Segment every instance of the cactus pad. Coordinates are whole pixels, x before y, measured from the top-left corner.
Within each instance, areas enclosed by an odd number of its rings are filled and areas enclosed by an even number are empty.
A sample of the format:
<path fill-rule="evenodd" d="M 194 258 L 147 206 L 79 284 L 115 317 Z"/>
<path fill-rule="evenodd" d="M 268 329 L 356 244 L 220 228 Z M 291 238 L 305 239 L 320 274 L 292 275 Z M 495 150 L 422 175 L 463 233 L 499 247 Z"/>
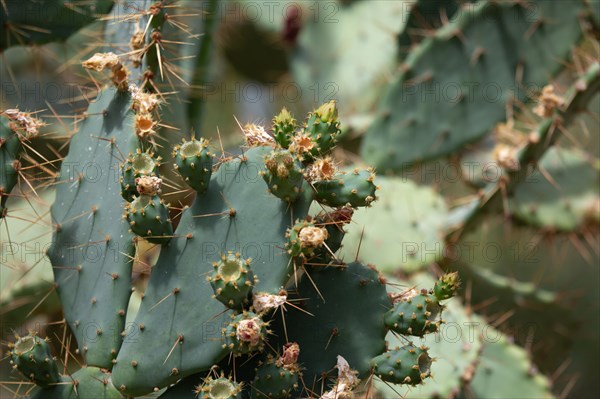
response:
<path fill-rule="evenodd" d="M 416 186 L 413 182 L 390 178 L 377 178 L 381 189 L 378 193 L 380 200 L 370 208 L 356 211 L 353 217 L 353 222 L 347 226 L 347 232 L 340 255 L 347 259 L 355 259 L 357 255 L 356 250 L 359 246 L 358 259 L 365 262 L 376 264 L 383 273 L 390 273 L 398 269 L 408 273 L 418 270 L 442 258 L 443 245 L 444 223 L 447 216 L 447 208 L 442 197 L 430 188 Z"/>
<path fill-rule="evenodd" d="M 522 101 L 527 99 L 526 87 L 541 87 L 563 67 L 563 60 L 570 54 L 573 44 L 582 36 L 579 15 L 584 8 L 584 2 L 571 3 L 539 1 L 533 13 L 524 4 L 517 1 L 511 2 L 480 1 L 463 9 L 446 25 L 421 42 L 405 61 L 400 75 L 390 86 L 378 108 L 376 119 L 369 129 L 361 148 L 363 159 L 381 171 L 400 170 L 415 162 L 439 157 L 451 153 L 463 145 L 483 137 L 496 123 L 506 119 L 506 104 L 514 97 Z M 521 80 L 516 82 L 514 77 L 523 71 Z M 504 46 L 510 46 L 510 52 L 503 51 Z"/>
<path fill-rule="evenodd" d="M 384 351 L 386 329 L 384 325 L 384 312 L 392 306 L 386 292 L 385 285 L 377 271 L 355 261 L 344 267 L 328 267 L 313 274 L 309 268 L 310 278 L 304 274 L 295 289 L 301 301 L 296 303 L 303 311 L 290 307 L 285 315 L 285 330 L 279 325 L 275 331 L 280 340 L 286 337 L 289 341 L 297 342 L 301 349 L 298 362 L 303 368 L 303 379 L 308 389 L 320 387 L 322 382 L 327 386 L 327 377 L 335 378 L 335 368 L 338 354 L 347 360 L 351 367 L 360 373 L 359 377 L 368 375 L 370 369 L 369 360 Z"/>
<path fill-rule="evenodd" d="M 263 146 L 246 150 L 244 156 L 222 163 L 212 177 L 208 190 L 198 194 L 192 206 L 185 211 L 170 243 L 162 247 L 160 256 L 152 272 L 147 291 L 133 324 L 145 327 L 134 332 L 135 339 L 127 340 L 119 353 L 114 372 L 115 383 L 119 386 L 124 385 L 126 394 L 139 395 L 152 391 L 155 386 L 163 387 L 184 377 L 210 368 L 226 356 L 228 349 L 222 347 L 226 342 L 220 330 L 231 322 L 230 312 L 223 312 L 223 305 L 213 297 L 214 292 L 206 277 L 214 271 L 213 262 L 219 262 L 223 253 L 230 251 L 239 252 L 244 259 L 252 258 L 252 271 L 259 281 L 255 286 L 254 291 L 277 294 L 293 273 L 293 266 L 284 250 L 285 233 L 294 217 L 305 218 L 309 205 L 308 198 L 300 197 L 292 206 L 277 198 L 265 193 L 267 185 L 258 173 L 264 168 L 264 158 L 273 147 Z M 137 367 L 132 367 L 131 362 L 136 361 Z M 156 342 L 165 343 L 157 347 Z M 173 373 L 174 367 L 179 373 Z"/>
<path fill-rule="evenodd" d="M 517 187 L 514 193 L 514 197 L 511 203 L 513 212 L 518 219 L 535 226 L 545 228 L 566 231 L 572 231 L 587 221 L 597 218 L 600 211 L 600 177 L 598 169 L 594 167 L 581 151 L 552 148 L 543 157 L 539 166 L 545 173 L 541 173 L 539 169 L 529 176 L 525 182 Z M 550 182 L 546 176 L 552 179 Z"/>
<path fill-rule="evenodd" d="M 88 108 L 88 116 L 77 133 L 71 140 L 69 153 L 62 163 L 60 179 L 56 187 L 56 199 L 51 209 L 55 229 L 53 243 L 48 254 L 54 269 L 55 280 L 64 309 L 66 319 L 74 333 L 83 356 L 88 365 L 110 369 L 121 344 L 120 334 L 125 324 L 125 314 L 131 291 L 131 267 L 134 247 L 127 223 L 121 217 L 124 201 L 121 197 L 119 181 L 115 175 L 119 170 L 119 160 L 122 153 L 128 153 L 130 142 L 135 137 L 130 95 L 111 88 L 104 90 Z"/>

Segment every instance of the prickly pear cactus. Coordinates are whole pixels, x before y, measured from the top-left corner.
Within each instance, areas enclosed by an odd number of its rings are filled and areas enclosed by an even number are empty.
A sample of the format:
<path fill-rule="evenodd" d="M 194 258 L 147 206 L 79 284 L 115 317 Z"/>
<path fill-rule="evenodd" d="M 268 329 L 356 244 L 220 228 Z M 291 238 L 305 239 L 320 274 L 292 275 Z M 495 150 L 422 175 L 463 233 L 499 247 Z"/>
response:
<path fill-rule="evenodd" d="M 568 57 L 574 43 L 582 36 L 579 15 L 586 9 L 583 1 L 564 3 L 541 1 L 536 3 L 533 11 L 520 2 L 479 1 L 462 9 L 452 20 L 418 44 L 403 63 L 400 74 L 389 88 L 377 111 L 377 115 L 362 144 L 361 153 L 365 160 L 382 170 L 400 170 L 415 162 L 439 157 L 451 153 L 461 146 L 480 138 L 496 123 L 506 119 L 506 103 L 513 98 L 519 101 L 528 100 L 527 87 L 541 87 L 562 68 L 562 60 Z M 510 55 L 502 50 L 503 46 L 511 46 Z M 439 97 L 426 102 L 430 95 Z"/>
<path fill-rule="evenodd" d="M 9 46 L 18 44 L 42 43 L 56 40 L 65 39 L 85 25 L 93 21 L 98 17 L 110 11 L 113 3 L 111 0 L 101 0 L 85 2 L 78 4 L 70 4 L 61 0 L 52 0 L 44 3 L 34 0 L 19 1 L 15 0 L 5 0 L 0 11 L 0 24 L 3 28 L 2 40 L 0 42 L 0 48 L 4 49 Z"/>

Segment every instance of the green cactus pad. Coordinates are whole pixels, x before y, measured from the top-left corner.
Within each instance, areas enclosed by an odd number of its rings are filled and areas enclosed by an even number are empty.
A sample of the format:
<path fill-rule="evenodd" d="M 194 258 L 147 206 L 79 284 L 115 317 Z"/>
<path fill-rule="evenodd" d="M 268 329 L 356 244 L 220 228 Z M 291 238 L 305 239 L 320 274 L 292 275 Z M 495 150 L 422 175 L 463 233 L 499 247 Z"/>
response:
<path fill-rule="evenodd" d="M 111 374 L 102 369 L 89 366 L 81 369 L 69 376 L 62 376 L 62 381 L 58 384 L 52 387 L 45 388 L 38 390 L 32 395 L 32 399 L 82 399 L 86 398 L 103 399 L 123 399 L 123 397 L 116 387 L 113 386 L 111 379 Z"/>
<path fill-rule="evenodd" d="M 18 339 L 11 351 L 11 358 L 12 362 L 23 375 L 28 379 L 43 387 L 56 383 L 60 381 L 56 360 L 52 355 L 50 347 L 46 341 L 32 334 Z"/>
<path fill-rule="evenodd" d="M 287 202 L 294 202 L 300 194 L 303 186 L 304 180 L 301 163 L 296 160 L 295 156 L 286 150 L 279 150 L 272 153 L 265 157 L 265 165 L 266 169 L 264 172 L 263 177 L 269 188 L 269 192 L 281 199 Z"/>
<path fill-rule="evenodd" d="M 390 350 L 372 359 L 370 363 L 373 369 L 373 373 L 382 380 L 388 382 L 396 384 L 417 385 L 421 383 L 431 375 L 431 370 L 432 360 L 428 354 L 428 348 L 425 346 L 418 347 L 411 344 Z"/>
<path fill-rule="evenodd" d="M 377 193 L 380 198 L 371 208 L 356 211 L 353 217 L 353 223 L 348 225 L 340 256 L 349 259 L 356 259 L 359 246 L 358 259 L 364 262 L 376 264 L 383 273 L 390 273 L 398 269 L 408 273 L 421 269 L 442 258 L 444 245 L 444 225 L 447 215 L 447 208 L 442 197 L 430 188 L 417 186 L 412 181 L 403 181 L 398 178 L 385 178 L 381 177 L 376 180 L 382 189 Z"/>
<path fill-rule="evenodd" d="M 169 242 L 173 235 L 173 229 L 169 214 L 168 208 L 162 201 L 158 195 L 151 196 L 147 195 L 139 195 L 134 201 L 127 205 L 125 211 L 127 219 L 133 232 L 138 235 L 153 243 L 162 244 Z"/>
<path fill-rule="evenodd" d="M 299 371 L 278 366 L 275 362 L 267 362 L 259 366 L 256 372 L 256 376 L 252 384 L 252 398 L 261 398 L 282 399 L 292 397 L 292 393 L 298 388 L 299 382 Z"/>
<path fill-rule="evenodd" d="M 439 317 L 443 308 L 439 303 L 436 297 L 430 294 L 425 290 L 418 292 L 413 288 L 397 298 L 393 308 L 386 313 L 384 318 L 386 326 L 397 333 L 405 335 L 422 336 L 428 333 L 438 332 L 440 323 Z"/>
<path fill-rule="evenodd" d="M 538 372 L 523 348 L 509 342 L 508 338 L 498 331 L 487 326 L 480 360 L 472 380 L 465 388 L 466 395 L 476 397 L 488 397 L 492 391 L 497 397 L 508 398 L 554 398 L 551 389 L 550 380 Z"/>
<path fill-rule="evenodd" d="M 410 52 L 411 48 L 427 36 L 423 31 L 430 31 L 433 29 L 438 29 L 443 25 L 442 16 L 450 20 L 453 18 L 457 11 L 460 12 L 460 6 L 465 3 L 471 3 L 477 0 L 468 0 L 464 2 L 455 0 L 418 0 L 412 4 L 409 14 L 406 19 L 406 23 L 403 30 L 398 37 L 398 42 L 400 59 L 405 59 Z"/>
<path fill-rule="evenodd" d="M 92 22 L 103 14 L 109 12 L 113 4 L 112 0 L 98 0 L 86 2 L 79 4 L 71 4 L 62 0 L 52 0 L 41 3 L 35 0 L 5 0 L 0 10 L 0 24 L 3 30 L 0 42 L 0 48 L 4 49 L 9 46 L 17 44 L 38 44 L 58 40 L 64 40 L 80 28 Z"/>
<path fill-rule="evenodd" d="M 213 288 L 216 298 L 227 307 L 233 309 L 240 309 L 243 305 L 249 303 L 248 298 L 255 283 L 254 276 L 250 268 L 251 259 L 243 260 L 238 252 L 236 255 L 230 252 L 228 255 L 223 255 L 220 261 L 213 263 L 215 270 L 208 278 Z"/>
<path fill-rule="evenodd" d="M 175 167 L 179 173 L 188 185 L 198 192 L 203 192 L 207 190 L 212 173 L 213 157 L 208 147 L 209 143 L 201 137 L 200 140 L 193 139 L 185 142 L 181 145 L 175 146 L 174 154 L 176 162 Z"/>
<path fill-rule="evenodd" d="M 80 130 L 71 140 L 69 153 L 63 161 L 59 180 L 56 186 L 56 199 L 51 209 L 55 229 L 53 243 L 48 252 L 54 271 L 55 280 L 64 309 L 65 317 L 77 340 L 81 352 L 87 364 L 110 369 L 121 344 L 120 334 L 125 324 L 125 314 L 131 291 L 131 271 L 134 248 L 128 225 L 121 217 L 125 201 L 120 197 L 120 185 L 114 174 L 108 173 L 118 171 L 121 154 L 130 148 L 130 140 L 136 140 L 134 130 L 130 95 L 110 88 L 101 92 L 96 101 L 90 104 L 87 113 L 88 117 L 82 124 Z"/>
<path fill-rule="evenodd" d="M 356 169 L 343 174 L 339 174 L 335 176 L 330 180 L 315 181 L 312 183 L 315 190 L 315 199 L 322 204 L 333 207 L 340 207 L 349 204 L 353 207 L 361 207 L 368 206 L 378 198 L 375 194 L 377 188 L 374 183 L 374 173 L 369 170 L 362 170 Z"/>
<path fill-rule="evenodd" d="M 19 135 L 10 128 L 8 118 L 3 115 L 0 118 L 0 219 L 5 216 L 6 203 L 13 188 L 16 184 L 18 179 L 18 168 L 19 166 L 18 155 L 21 150 L 22 146 L 19 139 Z"/>
<path fill-rule="evenodd" d="M 450 22 L 420 43 L 406 59 L 400 75 L 390 86 L 378 108 L 377 115 L 362 144 L 361 155 L 365 161 L 383 171 L 403 169 L 413 163 L 449 154 L 467 143 L 483 137 L 496 123 L 506 119 L 506 104 L 514 97 L 521 101 L 527 99 L 527 87 L 541 87 L 564 66 L 564 61 L 570 54 L 575 43 L 582 35 L 579 17 L 584 8 L 584 2 L 536 2 L 534 11 L 519 2 L 480 1 L 458 12 Z M 523 71 L 522 79 L 516 83 L 515 75 Z M 503 51 L 504 46 L 510 46 L 510 52 Z"/>
<path fill-rule="evenodd" d="M 139 195 L 136 188 L 136 178 L 144 176 L 157 176 L 158 172 L 159 162 L 150 153 L 142 152 L 138 150 L 136 154 L 130 154 L 124 163 L 121 167 L 121 176 L 120 180 L 121 186 L 121 195 L 126 201 L 131 202 Z"/>
<path fill-rule="evenodd" d="M 279 144 L 280 147 L 287 149 L 291 143 L 291 140 L 295 133 L 297 126 L 297 122 L 289 111 L 284 107 L 279 114 L 275 116 L 272 122 L 273 124 L 272 130 L 275 141 Z"/>
<path fill-rule="evenodd" d="M 225 338 L 225 342 L 222 347 L 229 350 L 235 355 L 246 354 L 263 350 L 264 348 L 267 332 L 266 323 L 256 313 L 245 311 L 237 316 L 232 315 L 232 321 L 223 330 L 223 334 Z"/>
<path fill-rule="evenodd" d="M 564 231 L 572 231 L 579 227 L 589 220 L 597 219 L 600 212 L 600 176 L 598 168 L 580 151 L 552 147 L 543 157 L 537 170 L 529 176 L 525 182 L 516 187 L 513 199 L 510 204 L 512 210 L 518 219 L 533 226 Z M 544 174 L 552 179 L 550 182 Z"/>
<path fill-rule="evenodd" d="M 285 317 L 285 330 L 279 318 L 273 338 L 281 339 L 280 346 L 287 342 L 297 342 L 301 348 L 298 363 L 303 369 L 303 380 L 307 388 L 313 390 L 320 389 L 322 383 L 328 385 L 328 378 L 335 379 L 337 373 L 334 367 L 337 363 L 337 356 L 340 355 L 346 359 L 352 369 L 359 371 L 359 378 L 367 376 L 370 371 L 369 360 L 385 350 L 384 338 L 387 331 L 384 325 L 384 312 L 393 306 L 386 293 L 385 285 L 377 271 L 358 262 L 353 262 L 344 267 L 333 267 L 325 268 L 318 273 L 312 273 L 309 268 L 310 278 L 304 274 L 298 283 L 298 287 L 293 287 L 300 301 L 291 300 L 303 310 L 288 307 Z"/>
<path fill-rule="evenodd" d="M 266 194 L 266 184 L 259 174 L 264 167 L 264 157 L 271 151 L 271 147 L 256 147 L 245 151 L 244 156 L 223 163 L 213 175 L 208 190 L 204 193 L 199 193 L 193 205 L 184 211 L 174 237 L 168 245 L 162 247 L 160 256 L 152 272 L 142 305 L 133 323 L 144 328 L 131 331 L 132 339 L 126 339 L 117 359 L 114 374 L 116 386 L 124 385 L 126 394 L 139 396 L 152 391 L 155 386 L 163 387 L 189 375 L 208 369 L 225 357 L 228 351 L 222 348 L 224 340 L 220 329 L 231 321 L 229 312 L 223 312 L 223 305 L 212 297 L 214 292 L 206 278 L 214 269 L 212 264 L 229 250 L 239 252 L 245 259 L 252 258 L 252 271 L 259 281 L 255 286 L 254 291 L 277 294 L 294 272 L 293 265 L 284 250 L 286 230 L 294 218 L 305 218 L 309 207 L 309 198 L 299 198 L 291 207 L 280 199 Z M 173 368 L 177 368 L 178 374 L 173 374 Z M 136 361 L 136 367 L 132 367 L 131 362 Z"/>

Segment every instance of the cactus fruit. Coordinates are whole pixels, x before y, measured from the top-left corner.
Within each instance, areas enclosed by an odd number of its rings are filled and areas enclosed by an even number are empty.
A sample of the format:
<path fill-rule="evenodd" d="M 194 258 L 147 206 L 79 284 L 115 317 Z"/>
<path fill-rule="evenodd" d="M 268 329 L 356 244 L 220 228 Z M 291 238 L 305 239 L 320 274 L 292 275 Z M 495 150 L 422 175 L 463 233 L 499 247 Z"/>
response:
<path fill-rule="evenodd" d="M 209 375 L 201 385 L 196 388 L 195 392 L 197 398 L 204 399 L 240 399 L 241 397 L 242 386 L 228 378 L 222 376 L 216 379 Z"/>
<path fill-rule="evenodd" d="M 338 137 L 341 133 L 337 107 L 335 100 L 325 103 L 310 113 L 304 127 L 304 134 L 310 139 L 312 144 L 310 149 L 305 152 L 299 152 L 299 156 L 304 160 L 310 161 L 314 158 L 328 155 L 338 141 Z"/>
<path fill-rule="evenodd" d="M 47 342 L 39 337 L 35 334 L 30 333 L 28 336 L 20 337 L 11 349 L 10 354 L 13 365 L 25 376 L 37 384 L 43 387 L 58 383 L 60 380 L 56 360 L 52 355 L 51 351 Z"/>
<path fill-rule="evenodd" d="M 223 347 L 231 350 L 234 355 L 246 354 L 263 350 L 265 344 L 266 336 L 268 332 L 266 323 L 256 313 L 244 311 L 236 316 L 232 315 L 232 320 L 227 327 L 223 329 L 223 334 L 226 342 Z"/>
<path fill-rule="evenodd" d="M 299 383 L 300 369 L 298 363 L 298 358 L 300 351 L 298 343 L 289 343 L 284 345 L 282 354 L 277 360 L 270 355 L 256 370 L 256 376 L 252 384 L 252 398 L 271 398 L 276 399 L 292 397 L 292 393 L 298 388 Z"/>
<path fill-rule="evenodd" d="M 338 261 L 338 259 L 333 259 L 336 252 L 340 249 L 346 233 L 344 227 L 350 223 L 354 212 L 353 208 L 349 206 L 345 206 L 329 212 L 323 211 L 316 215 L 314 219 L 314 223 L 316 227 L 325 229 L 327 233 L 327 237 L 322 246 L 315 249 L 315 256 L 306 264 L 317 266 L 327 266 L 331 260 Z"/>
<path fill-rule="evenodd" d="M 458 272 L 454 272 L 452 273 L 447 273 L 440 277 L 436 282 L 433 289 L 434 294 L 438 301 L 449 299 L 455 295 L 459 287 Z"/>
<path fill-rule="evenodd" d="M 223 255 L 220 261 L 213 263 L 215 270 L 207 279 L 211 284 L 215 293 L 215 297 L 228 308 L 235 309 L 239 309 L 249 302 L 249 297 L 255 284 L 255 279 L 250 267 L 251 259 L 242 259 L 239 253 L 234 254 L 230 251 L 227 255 Z"/>
<path fill-rule="evenodd" d="M 313 255 L 315 250 L 323 245 L 328 237 L 327 229 L 315 225 L 315 224 L 305 220 L 303 221 L 297 221 L 294 226 L 289 229 L 286 234 L 288 241 L 286 245 L 287 252 L 293 257 L 309 258 Z"/>
<path fill-rule="evenodd" d="M 6 203 L 14 186 L 17 184 L 19 174 L 21 169 L 20 154 L 23 148 L 23 143 L 31 138 L 36 136 L 44 123 L 29 113 L 20 111 L 17 109 L 7 109 L 0 114 L 0 219 L 7 215 Z"/>
<path fill-rule="evenodd" d="M 139 148 L 135 154 L 130 153 L 128 157 L 121 167 L 121 175 L 120 179 L 121 187 L 121 195 L 126 201 L 131 202 L 139 195 L 136 185 L 136 179 L 137 179 L 143 176 L 158 176 L 158 169 L 160 165 L 160 158 L 154 158 L 153 154 L 148 152 L 142 152 Z"/>
<path fill-rule="evenodd" d="M 291 143 L 297 127 L 297 122 L 289 111 L 284 107 L 277 116 L 275 116 L 272 122 L 273 124 L 272 130 L 274 138 L 277 144 L 281 147 L 285 149 L 289 147 Z"/>
<path fill-rule="evenodd" d="M 130 225 L 131 230 L 136 234 L 146 239 L 150 242 L 160 244 L 164 244 L 169 242 L 173 235 L 173 229 L 167 206 L 157 194 L 147 195 L 142 194 L 126 205 L 125 216 Z"/>
<path fill-rule="evenodd" d="M 415 289 L 411 289 L 393 298 L 394 307 L 385 314 L 385 322 L 386 326 L 397 333 L 407 335 L 422 336 L 428 333 L 438 332 L 440 323 L 438 317 L 441 313 L 443 308 L 439 303 L 437 298 L 424 290 L 418 293 Z"/>
<path fill-rule="evenodd" d="M 18 155 L 21 149 L 21 143 L 19 139 L 19 135 L 10 128 L 8 120 L 3 115 L 0 119 L 0 219 L 6 215 L 6 203 L 13 188 L 17 184 L 18 176 L 18 171 L 20 167 L 20 163 L 18 159 Z"/>
<path fill-rule="evenodd" d="M 313 181 L 312 184 L 315 190 L 315 197 L 317 201 L 325 205 L 336 207 L 341 207 L 348 204 L 353 207 L 361 207 L 368 206 L 377 199 L 376 193 L 377 187 L 374 183 L 375 173 L 371 170 L 360 170 L 357 168 L 350 172 L 333 176 L 331 180 L 327 180 Z"/>
<path fill-rule="evenodd" d="M 399 384 L 416 385 L 420 384 L 431 375 L 430 369 L 433 361 L 428 354 L 426 345 L 419 347 L 409 344 L 386 352 L 372 359 L 370 363 L 373 369 L 374 374 L 384 381 Z"/>
<path fill-rule="evenodd" d="M 174 166 L 179 173 L 188 185 L 196 191 L 201 193 L 207 190 L 212 173 L 213 160 L 213 156 L 208 148 L 209 142 L 201 137 L 199 141 L 193 138 L 188 141 L 184 140 L 183 144 L 176 146 L 173 153 L 176 162 Z"/>
<path fill-rule="evenodd" d="M 294 202 L 302 191 L 304 180 L 302 170 L 302 164 L 297 160 L 293 154 L 286 150 L 277 150 L 265 157 L 265 166 L 266 170 L 261 173 L 269 188 L 269 192 L 281 199 L 287 202 Z"/>

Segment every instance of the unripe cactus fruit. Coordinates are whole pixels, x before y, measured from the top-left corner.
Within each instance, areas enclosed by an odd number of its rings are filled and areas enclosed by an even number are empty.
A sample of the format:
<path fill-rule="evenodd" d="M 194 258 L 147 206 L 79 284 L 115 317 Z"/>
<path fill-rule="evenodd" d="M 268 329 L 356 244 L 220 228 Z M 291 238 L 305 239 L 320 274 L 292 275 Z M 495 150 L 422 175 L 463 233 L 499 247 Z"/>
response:
<path fill-rule="evenodd" d="M 235 316 L 232 315 L 232 321 L 223 331 L 226 343 L 222 346 L 230 350 L 235 355 L 246 354 L 251 352 L 260 351 L 264 348 L 267 331 L 267 325 L 256 313 L 244 311 L 244 312 Z"/>
<path fill-rule="evenodd" d="M 152 154 L 138 150 L 136 154 L 130 154 L 124 163 L 121 168 L 121 176 L 120 180 L 122 197 L 129 202 L 133 201 L 139 194 L 136 185 L 136 179 L 145 176 L 157 176 L 158 170 L 160 160 L 154 158 Z"/>
<path fill-rule="evenodd" d="M 274 399 L 287 398 L 291 397 L 292 392 L 298 388 L 299 372 L 298 368 L 292 369 L 279 366 L 271 359 L 265 363 L 258 367 L 256 371 L 256 376 L 252 386 L 252 398 L 270 398 Z"/>
<path fill-rule="evenodd" d="M 271 398 L 275 399 L 282 398 L 288 398 L 298 387 L 299 376 L 301 375 L 297 361 L 300 353 L 300 349 L 298 343 L 288 343 L 284 345 L 282 354 L 277 360 L 270 356 L 265 363 L 261 364 L 256 370 L 256 375 L 252 387 L 252 398 Z"/>
<path fill-rule="evenodd" d="M 302 167 L 301 163 L 287 150 L 277 150 L 265 157 L 265 164 L 266 170 L 261 173 L 269 188 L 269 192 L 281 199 L 287 202 L 294 202 L 298 196 L 302 191 L 303 178 Z"/>
<path fill-rule="evenodd" d="M 299 256 L 307 258 L 313 255 L 315 250 L 323 245 L 328 237 L 327 231 L 325 228 L 316 226 L 312 223 L 306 220 L 301 221 L 297 221 L 295 225 L 287 231 L 286 236 L 288 240 L 286 244 L 286 248 L 289 254 L 293 257 L 297 257 Z"/>
<path fill-rule="evenodd" d="M 195 391 L 197 398 L 204 399 L 237 399 L 241 398 L 242 385 L 222 376 L 216 379 L 210 376 L 205 379 L 203 384 L 197 387 Z"/>
<path fill-rule="evenodd" d="M 213 157 L 208 148 L 209 142 L 201 137 L 199 141 L 194 138 L 188 142 L 184 140 L 183 144 L 175 147 L 173 154 L 176 162 L 174 166 L 182 177 L 191 188 L 200 193 L 206 191 L 209 185 L 212 172 Z"/>
<path fill-rule="evenodd" d="M 315 218 L 315 225 L 319 227 L 323 227 L 327 230 L 328 236 L 325 243 L 332 252 L 336 252 L 341 246 L 345 233 L 343 227 L 347 224 L 351 222 L 354 211 L 352 207 L 346 207 L 342 207 L 330 212 L 320 212 Z"/>
<path fill-rule="evenodd" d="M 316 157 L 324 156 L 330 153 L 337 142 L 340 134 L 340 124 L 338 120 L 338 113 L 335 101 L 331 101 L 322 105 L 311 113 L 309 115 L 304 128 L 304 133 L 310 137 L 314 143 L 314 147 L 307 154 L 309 160 Z"/>
<path fill-rule="evenodd" d="M 3 116 L 0 120 L 0 208 L 0 218 L 4 217 L 4 207 L 10 193 L 17 182 L 18 178 L 18 170 L 20 164 L 17 158 L 22 146 L 17 133 L 11 129 L 11 125 Z"/>
<path fill-rule="evenodd" d="M 375 194 L 377 187 L 374 183 L 375 174 L 370 170 L 364 170 L 354 169 L 353 171 L 345 174 L 339 174 L 335 176 L 330 180 L 315 181 L 312 183 L 315 190 L 315 199 L 322 204 L 334 207 L 340 207 L 348 204 L 354 207 L 368 206 L 377 199 Z"/>
<path fill-rule="evenodd" d="M 451 298 L 453 296 L 454 296 L 459 287 L 458 272 L 454 272 L 445 274 L 439 278 L 436 282 L 433 290 L 434 294 L 439 301 Z"/>
<path fill-rule="evenodd" d="M 430 370 L 432 361 L 427 352 L 428 348 L 424 346 L 418 347 L 410 344 L 384 353 L 372 359 L 370 363 L 374 374 L 384 381 L 397 384 L 417 385 L 423 382 L 423 380 L 431 375 Z"/>
<path fill-rule="evenodd" d="M 220 261 L 212 263 L 215 269 L 211 276 L 207 278 L 210 282 L 213 288 L 215 294 L 215 298 L 229 308 L 234 309 L 239 309 L 245 304 L 249 302 L 248 298 L 252 291 L 255 281 L 254 275 L 250 269 L 250 265 L 251 259 L 242 259 L 239 253 L 234 254 L 230 251 L 227 255 L 223 255 Z"/>
<path fill-rule="evenodd" d="M 279 144 L 282 148 L 287 149 L 291 143 L 296 129 L 297 127 L 297 123 L 290 112 L 284 107 L 279 114 L 274 117 L 272 130 L 275 141 Z"/>
<path fill-rule="evenodd" d="M 56 361 L 53 357 L 48 343 L 34 334 L 30 334 L 26 336 L 19 338 L 10 351 L 11 360 L 13 365 L 25 376 L 39 385 L 43 387 L 60 382 L 60 378 Z"/>
<path fill-rule="evenodd" d="M 385 313 L 384 320 L 386 326 L 397 333 L 407 335 L 422 336 L 428 333 L 437 332 L 439 327 L 440 322 L 437 317 L 443 309 L 435 296 L 430 294 L 425 290 L 418 292 L 413 289 L 399 296 L 394 299 L 394 307 Z"/>
<path fill-rule="evenodd" d="M 132 202 L 126 205 L 125 216 L 129 223 L 132 231 L 136 234 L 147 239 L 151 243 L 164 244 L 168 242 L 173 235 L 173 228 L 169 216 L 169 212 L 167 207 L 157 195 L 141 195 Z"/>

